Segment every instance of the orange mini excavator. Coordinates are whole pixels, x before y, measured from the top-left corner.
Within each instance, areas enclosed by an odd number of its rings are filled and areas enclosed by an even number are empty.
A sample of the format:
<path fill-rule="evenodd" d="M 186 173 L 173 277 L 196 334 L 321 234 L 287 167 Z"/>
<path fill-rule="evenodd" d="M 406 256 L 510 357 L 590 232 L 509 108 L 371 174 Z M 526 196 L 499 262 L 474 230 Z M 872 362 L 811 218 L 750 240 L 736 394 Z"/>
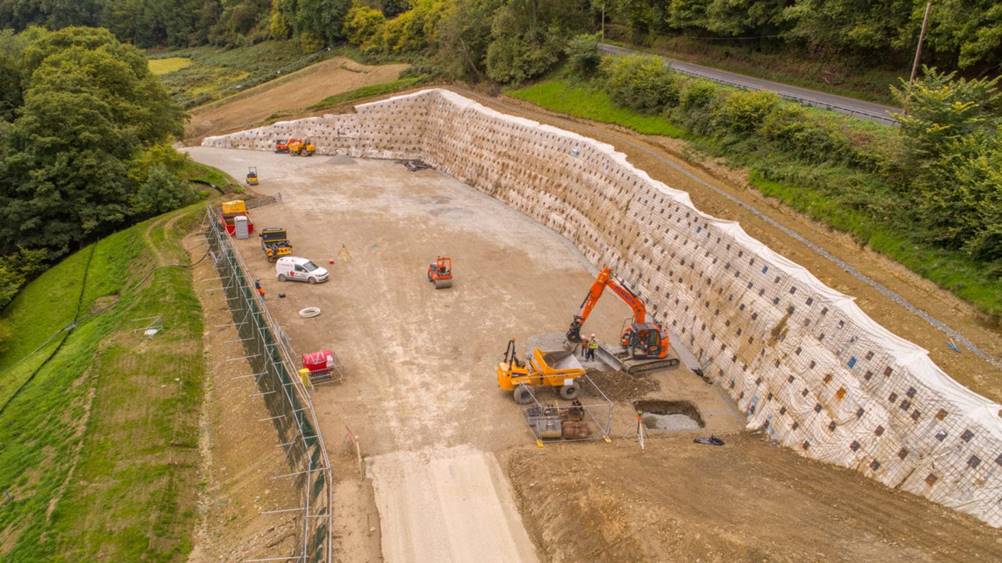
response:
<path fill-rule="evenodd" d="M 581 342 L 581 329 L 607 287 L 632 309 L 633 317 L 623 328 L 620 338 L 621 349 L 615 350 L 600 347 L 603 357 L 627 373 L 634 374 L 658 369 L 675 367 L 679 364 L 679 359 L 669 357 L 670 344 L 668 335 L 657 322 L 646 320 L 646 306 L 638 295 L 613 276 L 609 268 L 604 268 L 599 273 L 571 323 L 566 335 L 567 340 L 573 343 Z"/>

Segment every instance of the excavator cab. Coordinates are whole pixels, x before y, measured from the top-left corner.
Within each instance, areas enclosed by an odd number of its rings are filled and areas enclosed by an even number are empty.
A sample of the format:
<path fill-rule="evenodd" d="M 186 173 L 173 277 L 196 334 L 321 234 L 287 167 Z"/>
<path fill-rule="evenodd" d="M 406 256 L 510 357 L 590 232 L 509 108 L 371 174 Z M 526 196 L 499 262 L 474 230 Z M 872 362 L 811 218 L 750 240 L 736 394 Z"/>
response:
<path fill-rule="evenodd" d="M 661 327 L 654 323 L 633 323 L 623 329 L 621 340 L 622 347 L 629 351 L 632 359 L 655 359 L 666 358 L 668 351 L 668 338 L 662 334 Z"/>

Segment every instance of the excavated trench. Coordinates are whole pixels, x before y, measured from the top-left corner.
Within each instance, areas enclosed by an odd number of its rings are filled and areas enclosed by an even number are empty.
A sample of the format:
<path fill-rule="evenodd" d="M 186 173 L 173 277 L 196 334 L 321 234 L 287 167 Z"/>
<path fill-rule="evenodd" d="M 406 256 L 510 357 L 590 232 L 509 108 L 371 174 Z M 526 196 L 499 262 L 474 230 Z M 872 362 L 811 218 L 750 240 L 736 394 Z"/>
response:
<path fill-rule="evenodd" d="M 706 426 L 697 407 L 689 401 L 681 400 L 670 401 L 666 400 L 645 400 L 633 402 L 635 410 L 640 413 L 641 421 L 647 430 L 657 432 L 696 431 Z"/>

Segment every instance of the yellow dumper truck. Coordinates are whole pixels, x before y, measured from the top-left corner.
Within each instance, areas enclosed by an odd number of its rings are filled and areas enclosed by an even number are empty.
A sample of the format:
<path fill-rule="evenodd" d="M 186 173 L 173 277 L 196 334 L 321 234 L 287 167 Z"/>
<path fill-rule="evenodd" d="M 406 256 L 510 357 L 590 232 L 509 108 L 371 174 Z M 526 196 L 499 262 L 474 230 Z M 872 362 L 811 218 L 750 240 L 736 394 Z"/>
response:
<path fill-rule="evenodd" d="M 580 386 L 577 379 L 585 375 L 585 370 L 577 360 L 572 351 L 561 351 L 545 352 L 538 348 L 534 348 L 530 357 L 523 361 L 517 358 L 514 338 L 508 342 L 503 361 L 497 365 L 497 376 L 499 387 L 503 390 L 511 392 L 516 403 L 524 405 L 533 402 L 533 392 L 531 388 L 550 387 L 558 390 L 561 397 L 567 400 L 574 400 L 580 394 Z"/>

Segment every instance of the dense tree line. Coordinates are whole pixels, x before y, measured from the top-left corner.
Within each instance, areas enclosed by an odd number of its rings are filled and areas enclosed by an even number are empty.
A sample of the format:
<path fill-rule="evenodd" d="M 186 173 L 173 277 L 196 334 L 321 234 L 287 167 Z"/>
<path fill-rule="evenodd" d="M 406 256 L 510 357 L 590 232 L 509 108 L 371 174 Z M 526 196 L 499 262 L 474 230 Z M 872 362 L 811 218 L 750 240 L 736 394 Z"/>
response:
<path fill-rule="evenodd" d="M 614 20 L 628 24 L 634 41 L 647 42 L 659 34 L 684 34 L 710 41 L 732 39 L 769 44 L 804 46 L 831 55 L 853 55 L 872 64 L 871 55 L 878 54 L 885 58 L 889 53 L 904 57 L 912 52 L 916 44 L 927 0 L 595 0 L 598 5 L 605 4 Z M 1002 4 L 995 0 L 936 0 L 930 16 L 926 47 L 927 58 L 941 68 L 999 71 L 1002 60 Z"/>
<path fill-rule="evenodd" d="M 51 261 L 112 230 L 182 205 L 193 197 L 188 185 L 179 179 L 186 162 L 168 143 L 182 134 L 183 114 L 151 72 L 141 51 L 120 42 L 106 29 L 69 27 L 53 32 L 34 27 L 16 35 L 8 31 L 0 33 L 0 82 L 5 86 L 0 94 L 0 309 L 11 298 L 17 287 Z"/>
<path fill-rule="evenodd" d="M 104 26 L 120 39 L 142 47 L 166 46 L 175 47 L 205 44 L 232 45 L 272 38 L 298 38 L 306 51 L 344 41 L 347 33 L 343 26 L 353 7 L 373 10 L 389 21 L 403 15 L 404 20 L 393 24 L 399 33 L 404 27 L 426 24 L 418 12 L 432 12 L 432 18 L 447 22 L 446 37 L 464 43 L 473 55 L 485 37 L 498 44 L 492 57 L 498 68 L 513 67 L 500 73 L 518 79 L 522 63 L 529 68 L 545 64 L 554 55 L 552 31 L 584 28 L 596 30 L 603 12 L 609 20 L 627 26 L 634 41 L 646 42 L 661 34 L 683 34 L 709 41 L 726 40 L 754 41 L 758 44 L 802 46 L 833 56 L 850 56 L 872 63 L 871 54 L 907 56 L 916 43 L 926 0 L 356 0 L 0 0 L 0 28 L 24 29 L 33 23 L 55 29 L 71 25 Z M 931 15 L 927 45 L 928 60 L 941 68 L 998 71 L 1002 55 L 1002 4 L 995 0 L 937 0 Z M 481 33 L 477 39 L 469 34 L 474 31 Z"/>

